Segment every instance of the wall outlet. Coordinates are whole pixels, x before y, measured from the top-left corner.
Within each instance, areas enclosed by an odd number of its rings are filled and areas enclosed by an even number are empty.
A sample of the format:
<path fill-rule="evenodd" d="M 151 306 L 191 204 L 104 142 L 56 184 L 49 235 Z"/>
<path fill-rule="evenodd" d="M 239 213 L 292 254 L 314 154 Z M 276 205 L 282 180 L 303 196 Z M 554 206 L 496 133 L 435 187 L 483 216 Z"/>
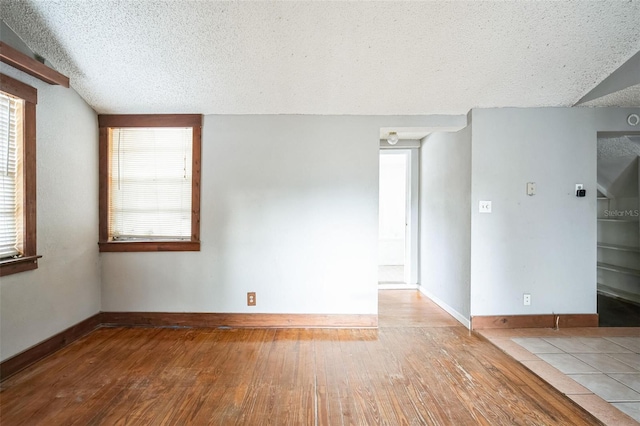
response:
<path fill-rule="evenodd" d="M 256 306 L 256 293 L 254 292 L 248 292 L 247 295 L 247 306 Z"/>
<path fill-rule="evenodd" d="M 575 184 L 575 188 L 576 192 L 579 190 L 580 190 L 584 189 L 584 185 L 582 184 Z"/>
<path fill-rule="evenodd" d="M 492 211 L 492 202 L 487 200 L 484 200 L 479 202 L 479 212 L 482 213 L 491 213 Z"/>
<path fill-rule="evenodd" d="M 532 305 L 531 304 L 531 295 L 527 293 L 523 294 L 523 305 L 528 306 Z"/>

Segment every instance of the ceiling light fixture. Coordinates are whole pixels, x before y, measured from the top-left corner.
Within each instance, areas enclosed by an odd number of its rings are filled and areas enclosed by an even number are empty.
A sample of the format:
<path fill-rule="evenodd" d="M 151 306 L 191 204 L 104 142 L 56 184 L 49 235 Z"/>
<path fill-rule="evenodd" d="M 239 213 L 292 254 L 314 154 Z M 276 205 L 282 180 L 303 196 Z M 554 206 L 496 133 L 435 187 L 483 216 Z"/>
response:
<path fill-rule="evenodd" d="M 387 141 L 390 145 L 396 145 L 399 139 L 398 136 L 396 132 L 389 132 L 388 136 Z"/>

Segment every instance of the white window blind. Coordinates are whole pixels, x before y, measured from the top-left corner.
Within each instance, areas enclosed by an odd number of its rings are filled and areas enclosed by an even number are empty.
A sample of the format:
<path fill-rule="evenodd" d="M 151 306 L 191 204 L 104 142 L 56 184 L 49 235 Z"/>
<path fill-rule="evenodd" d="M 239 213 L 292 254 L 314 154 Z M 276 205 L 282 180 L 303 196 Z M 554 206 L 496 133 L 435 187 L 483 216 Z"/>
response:
<path fill-rule="evenodd" d="M 23 218 L 22 155 L 23 143 L 22 139 L 23 101 L 9 96 L 0 91 L 0 259 L 17 256 L 23 254 Z"/>
<path fill-rule="evenodd" d="M 189 240 L 191 236 L 192 176 L 192 128 L 110 128 L 110 146 L 109 235 L 114 240 Z"/>

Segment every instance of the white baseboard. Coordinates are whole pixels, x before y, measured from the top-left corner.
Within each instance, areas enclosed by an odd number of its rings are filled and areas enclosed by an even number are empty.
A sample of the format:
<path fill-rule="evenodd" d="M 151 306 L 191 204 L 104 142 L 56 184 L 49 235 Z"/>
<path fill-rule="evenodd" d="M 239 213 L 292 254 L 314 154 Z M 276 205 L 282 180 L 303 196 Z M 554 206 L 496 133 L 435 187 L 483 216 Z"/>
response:
<path fill-rule="evenodd" d="M 466 318 L 461 314 L 447 304 L 443 301 L 434 295 L 422 286 L 418 286 L 419 291 L 422 293 L 447 312 L 468 329 L 470 329 L 471 325 L 470 320 Z"/>
<path fill-rule="evenodd" d="M 415 290 L 420 288 L 417 284 L 395 283 L 379 283 L 378 285 L 378 289 L 381 290 Z"/>

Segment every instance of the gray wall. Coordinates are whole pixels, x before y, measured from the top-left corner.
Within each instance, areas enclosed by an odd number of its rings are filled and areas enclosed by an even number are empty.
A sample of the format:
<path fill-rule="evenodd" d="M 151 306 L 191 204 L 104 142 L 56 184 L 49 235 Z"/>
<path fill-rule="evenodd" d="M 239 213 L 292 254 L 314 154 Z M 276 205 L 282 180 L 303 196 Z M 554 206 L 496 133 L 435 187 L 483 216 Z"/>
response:
<path fill-rule="evenodd" d="M 455 133 L 434 133 L 426 137 L 421 146 L 420 155 L 420 277 L 421 290 L 468 327 L 470 316 L 471 204 L 471 125 Z"/>
<path fill-rule="evenodd" d="M 38 89 L 37 120 L 37 226 L 38 254 L 42 255 L 38 269 L 0 278 L 0 359 L 4 360 L 100 311 L 100 284 L 97 239 L 98 213 L 98 158 L 97 153 L 98 139 L 96 114 L 73 90 L 49 85 L 0 63 L 0 71 Z"/>
<path fill-rule="evenodd" d="M 377 254 L 378 150 L 380 126 L 415 127 L 449 125 L 443 117 L 275 116 L 207 116 L 204 123 L 202 182 L 202 252 L 193 253 L 104 253 L 100 262 L 97 251 L 97 126 L 95 114 L 73 90 L 47 85 L 1 64 L 0 70 L 33 85 L 39 89 L 38 120 L 38 250 L 44 257 L 38 270 L 5 277 L 0 283 L 0 358 L 7 358 L 102 310 L 217 312 L 249 312 L 377 314 Z M 421 285 L 463 322 L 470 316 L 539 313 L 593 313 L 596 308 L 596 140 L 598 131 L 633 131 L 626 123 L 627 115 L 640 109 L 538 108 L 472 110 L 473 126 L 455 134 L 430 136 L 422 150 L 421 251 Z M 479 200 L 492 200 L 494 213 L 480 215 L 477 210 Z M 251 309 L 245 306 L 246 291 L 258 292 L 258 306 Z M 574 183 L 585 183 L 588 196 L 580 200 L 574 194 Z M 530 180 L 538 184 L 538 195 L 526 197 L 525 186 Z M 522 306 L 523 292 L 532 293 L 532 306 Z"/>
<path fill-rule="evenodd" d="M 378 129 L 348 117 L 290 116 L 206 116 L 203 131 L 201 230 L 202 247 L 200 252 L 164 253 L 103 253 L 102 293 L 104 311 L 155 311 L 377 314 L 376 268 L 377 262 L 377 219 Z M 246 307 L 246 294 L 249 290 L 257 292 L 257 307 Z"/>
<path fill-rule="evenodd" d="M 161 253 L 102 253 L 102 310 L 107 311 L 130 311 L 367 314 L 377 314 L 378 176 L 380 127 L 391 126 L 418 127 L 422 126 L 455 125 L 465 121 L 465 117 L 306 116 L 278 115 L 222 116 L 205 116 L 203 132 L 201 231 L 201 252 Z M 257 291 L 257 307 L 246 307 L 247 291 Z"/>
<path fill-rule="evenodd" d="M 472 164 L 471 315 L 543 314 L 552 313 L 596 313 L 596 142 L 598 131 L 630 131 L 634 129 L 625 122 L 631 112 L 639 113 L 639 108 L 527 108 L 473 109 Z M 484 215 L 478 212 L 479 200 L 492 200 L 494 213 Z M 588 197 L 578 199 L 574 193 L 576 183 L 584 183 Z M 537 182 L 537 195 L 530 197 L 526 195 L 526 182 Z M 523 306 L 522 293 L 532 294 L 532 306 Z"/>

